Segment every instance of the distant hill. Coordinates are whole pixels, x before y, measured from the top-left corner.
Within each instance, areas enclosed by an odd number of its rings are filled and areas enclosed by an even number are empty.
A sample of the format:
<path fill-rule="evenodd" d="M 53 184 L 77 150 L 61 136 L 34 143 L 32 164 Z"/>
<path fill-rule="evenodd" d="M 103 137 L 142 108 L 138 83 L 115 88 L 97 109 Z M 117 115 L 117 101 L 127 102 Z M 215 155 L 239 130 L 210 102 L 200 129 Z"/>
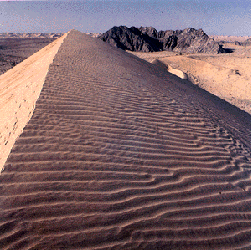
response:
<path fill-rule="evenodd" d="M 247 39 L 251 38 L 250 36 L 222 36 L 212 35 L 208 37 L 215 39 L 214 40 L 217 42 L 238 42 L 242 43 L 246 41 Z"/>
<path fill-rule="evenodd" d="M 111 44 L 116 47 L 126 50 L 134 51 L 151 52 L 167 50 L 179 52 L 190 53 L 219 53 L 220 49 L 219 44 L 212 39 L 201 29 L 197 30 L 193 28 L 188 28 L 183 30 L 179 30 L 173 31 L 174 30 L 158 31 L 152 27 L 142 27 L 138 28 L 134 27 L 129 28 L 125 26 L 121 26 L 117 27 L 115 26 L 106 32 L 100 35 L 99 38 L 104 41 Z"/>
<path fill-rule="evenodd" d="M 244 45 L 249 46 L 251 45 L 251 38 L 249 38 L 243 42 L 242 45 L 246 46 Z"/>
<path fill-rule="evenodd" d="M 60 37 L 65 33 L 0 33 L 0 38 L 56 38 Z"/>

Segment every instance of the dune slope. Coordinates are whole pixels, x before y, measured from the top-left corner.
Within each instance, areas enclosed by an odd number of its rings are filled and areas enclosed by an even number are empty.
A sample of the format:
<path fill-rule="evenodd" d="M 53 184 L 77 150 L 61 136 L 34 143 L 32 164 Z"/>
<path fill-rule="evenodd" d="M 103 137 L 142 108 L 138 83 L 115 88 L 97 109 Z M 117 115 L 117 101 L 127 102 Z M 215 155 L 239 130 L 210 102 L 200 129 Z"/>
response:
<path fill-rule="evenodd" d="M 129 52 L 149 62 L 160 65 L 160 64 L 168 70 L 168 72 L 178 76 L 183 79 L 187 79 L 201 88 L 243 110 L 250 114 L 251 114 L 251 86 L 250 82 L 251 76 L 250 68 L 251 62 L 251 46 L 247 46 L 231 45 L 231 48 L 225 48 L 234 50 L 234 53 L 218 54 L 217 55 L 211 54 L 199 54 L 201 53 L 182 55 L 178 55 L 172 52 L 166 51 L 151 53 Z"/>
<path fill-rule="evenodd" d="M 17 137 L 21 134 L 24 127 L 31 117 L 44 82 L 49 66 L 58 50 L 66 35 L 66 34 L 31 56 L 4 74 L 0 76 L 0 172 Z"/>
<path fill-rule="evenodd" d="M 226 249 L 251 248 L 251 200 L 250 161 L 251 117 L 245 113 L 192 85 L 187 84 L 161 69 L 116 48 L 76 31 L 71 31 L 63 42 L 50 67 L 32 117 L 13 147 L 0 178 L 0 249 Z"/>
<path fill-rule="evenodd" d="M 160 59 L 165 64 L 173 64 L 178 65 L 179 69 L 188 74 L 189 78 L 193 83 L 198 84 L 202 88 L 219 97 L 242 109 L 251 114 L 251 99 L 250 101 L 251 93 L 250 78 L 251 74 L 249 69 L 251 60 L 247 58 L 229 57 L 231 56 L 222 55 L 221 57 L 217 56 L 213 57 L 202 57 L 190 56 L 191 58 L 184 56 L 176 56 Z"/>

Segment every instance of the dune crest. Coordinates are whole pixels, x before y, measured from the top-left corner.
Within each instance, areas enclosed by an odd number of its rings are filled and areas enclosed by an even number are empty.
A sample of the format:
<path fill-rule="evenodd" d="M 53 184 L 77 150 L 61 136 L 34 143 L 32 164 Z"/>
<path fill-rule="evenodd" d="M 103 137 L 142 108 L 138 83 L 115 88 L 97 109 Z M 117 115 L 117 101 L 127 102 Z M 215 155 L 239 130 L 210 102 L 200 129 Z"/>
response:
<path fill-rule="evenodd" d="M 230 105 L 202 90 L 187 81 L 187 83 L 154 65 L 99 40 L 73 30 L 65 38 L 51 64 L 32 117 L 15 143 L 4 166 L 4 170 L 0 176 L 0 246 L 3 250 L 12 249 L 28 250 L 33 249 L 212 249 L 234 249 L 251 247 L 251 171 L 251 117 Z"/>
<path fill-rule="evenodd" d="M 50 44 L 16 66 L 0 76 L 0 153 L 0 172 L 16 139 L 22 132 L 24 127 L 28 122 L 32 115 L 35 107 L 35 104 L 40 94 L 49 66 L 52 62 L 54 57 L 67 34 Z"/>

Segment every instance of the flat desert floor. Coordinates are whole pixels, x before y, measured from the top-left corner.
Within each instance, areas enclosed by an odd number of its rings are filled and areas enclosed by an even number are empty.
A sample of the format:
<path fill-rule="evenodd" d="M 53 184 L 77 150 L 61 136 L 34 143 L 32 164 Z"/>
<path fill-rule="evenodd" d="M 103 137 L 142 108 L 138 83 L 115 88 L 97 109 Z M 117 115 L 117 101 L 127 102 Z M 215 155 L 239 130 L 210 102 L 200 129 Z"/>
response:
<path fill-rule="evenodd" d="M 184 72 L 190 81 L 213 94 L 223 99 L 245 111 L 251 114 L 251 46 L 244 46 L 236 45 L 233 43 L 227 43 L 223 46 L 226 48 L 232 49 L 234 53 L 218 54 L 188 54 L 180 55 L 174 52 L 163 52 L 147 53 L 133 52 L 133 54 L 150 62 L 156 63 L 157 60 L 167 66 L 169 72 L 177 75 L 182 78 Z"/>
<path fill-rule="evenodd" d="M 0 249 L 36 250 L 47 249 L 193 249 L 251 249 L 251 116 L 247 113 L 191 83 L 172 75 L 164 69 L 77 31 L 73 30 L 57 40 L 1 76 L 0 80 L 7 81 L 1 87 L 1 101 L 11 102 L 15 108 L 1 114 L 9 121 L 8 127 L 2 128 L 12 140 L 13 144 L 0 176 Z M 27 119 L 26 124 L 20 125 L 20 136 L 13 140 L 17 119 L 21 120 L 23 113 Z M 14 94 L 21 93 L 19 100 Z M 25 107 L 26 113 L 18 111 Z"/>

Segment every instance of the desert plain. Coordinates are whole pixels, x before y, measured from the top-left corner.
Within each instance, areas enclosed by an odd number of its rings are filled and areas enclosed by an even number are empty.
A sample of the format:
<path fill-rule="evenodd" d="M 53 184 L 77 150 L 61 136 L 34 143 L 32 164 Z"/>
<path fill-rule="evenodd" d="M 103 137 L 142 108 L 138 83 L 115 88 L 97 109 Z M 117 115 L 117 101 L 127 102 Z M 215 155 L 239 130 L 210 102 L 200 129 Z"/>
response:
<path fill-rule="evenodd" d="M 230 38 L 222 36 L 221 40 L 227 40 L 224 44 L 224 48 L 231 50 L 232 53 L 209 54 L 201 53 L 190 54 L 186 53 L 182 54 L 174 52 L 154 52 L 150 53 L 136 52 L 129 52 L 151 63 L 162 64 L 171 73 L 176 75 L 182 79 L 187 79 L 194 84 L 207 91 L 251 114 L 251 73 L 250 69 L 251 61 L 251 45 L 239 45 L 232 41 L 237 40 L 243 41 L 244 40 L 237 37 L 230 37 Z"/>
<path fill-rule="evenodd" d="M 250 89 L 248 82 L 251 76 L 248 71 L 250 49 L 236 48 L 235 53 L 218 55 L 182 55 L 171 52 L 144 53 L 128 53 L 73 29 L 0 76 L 1 157 L 0 194 L 0 249 L 7 249 L 251 249 L 251 117 L 249 113 Z"/>

